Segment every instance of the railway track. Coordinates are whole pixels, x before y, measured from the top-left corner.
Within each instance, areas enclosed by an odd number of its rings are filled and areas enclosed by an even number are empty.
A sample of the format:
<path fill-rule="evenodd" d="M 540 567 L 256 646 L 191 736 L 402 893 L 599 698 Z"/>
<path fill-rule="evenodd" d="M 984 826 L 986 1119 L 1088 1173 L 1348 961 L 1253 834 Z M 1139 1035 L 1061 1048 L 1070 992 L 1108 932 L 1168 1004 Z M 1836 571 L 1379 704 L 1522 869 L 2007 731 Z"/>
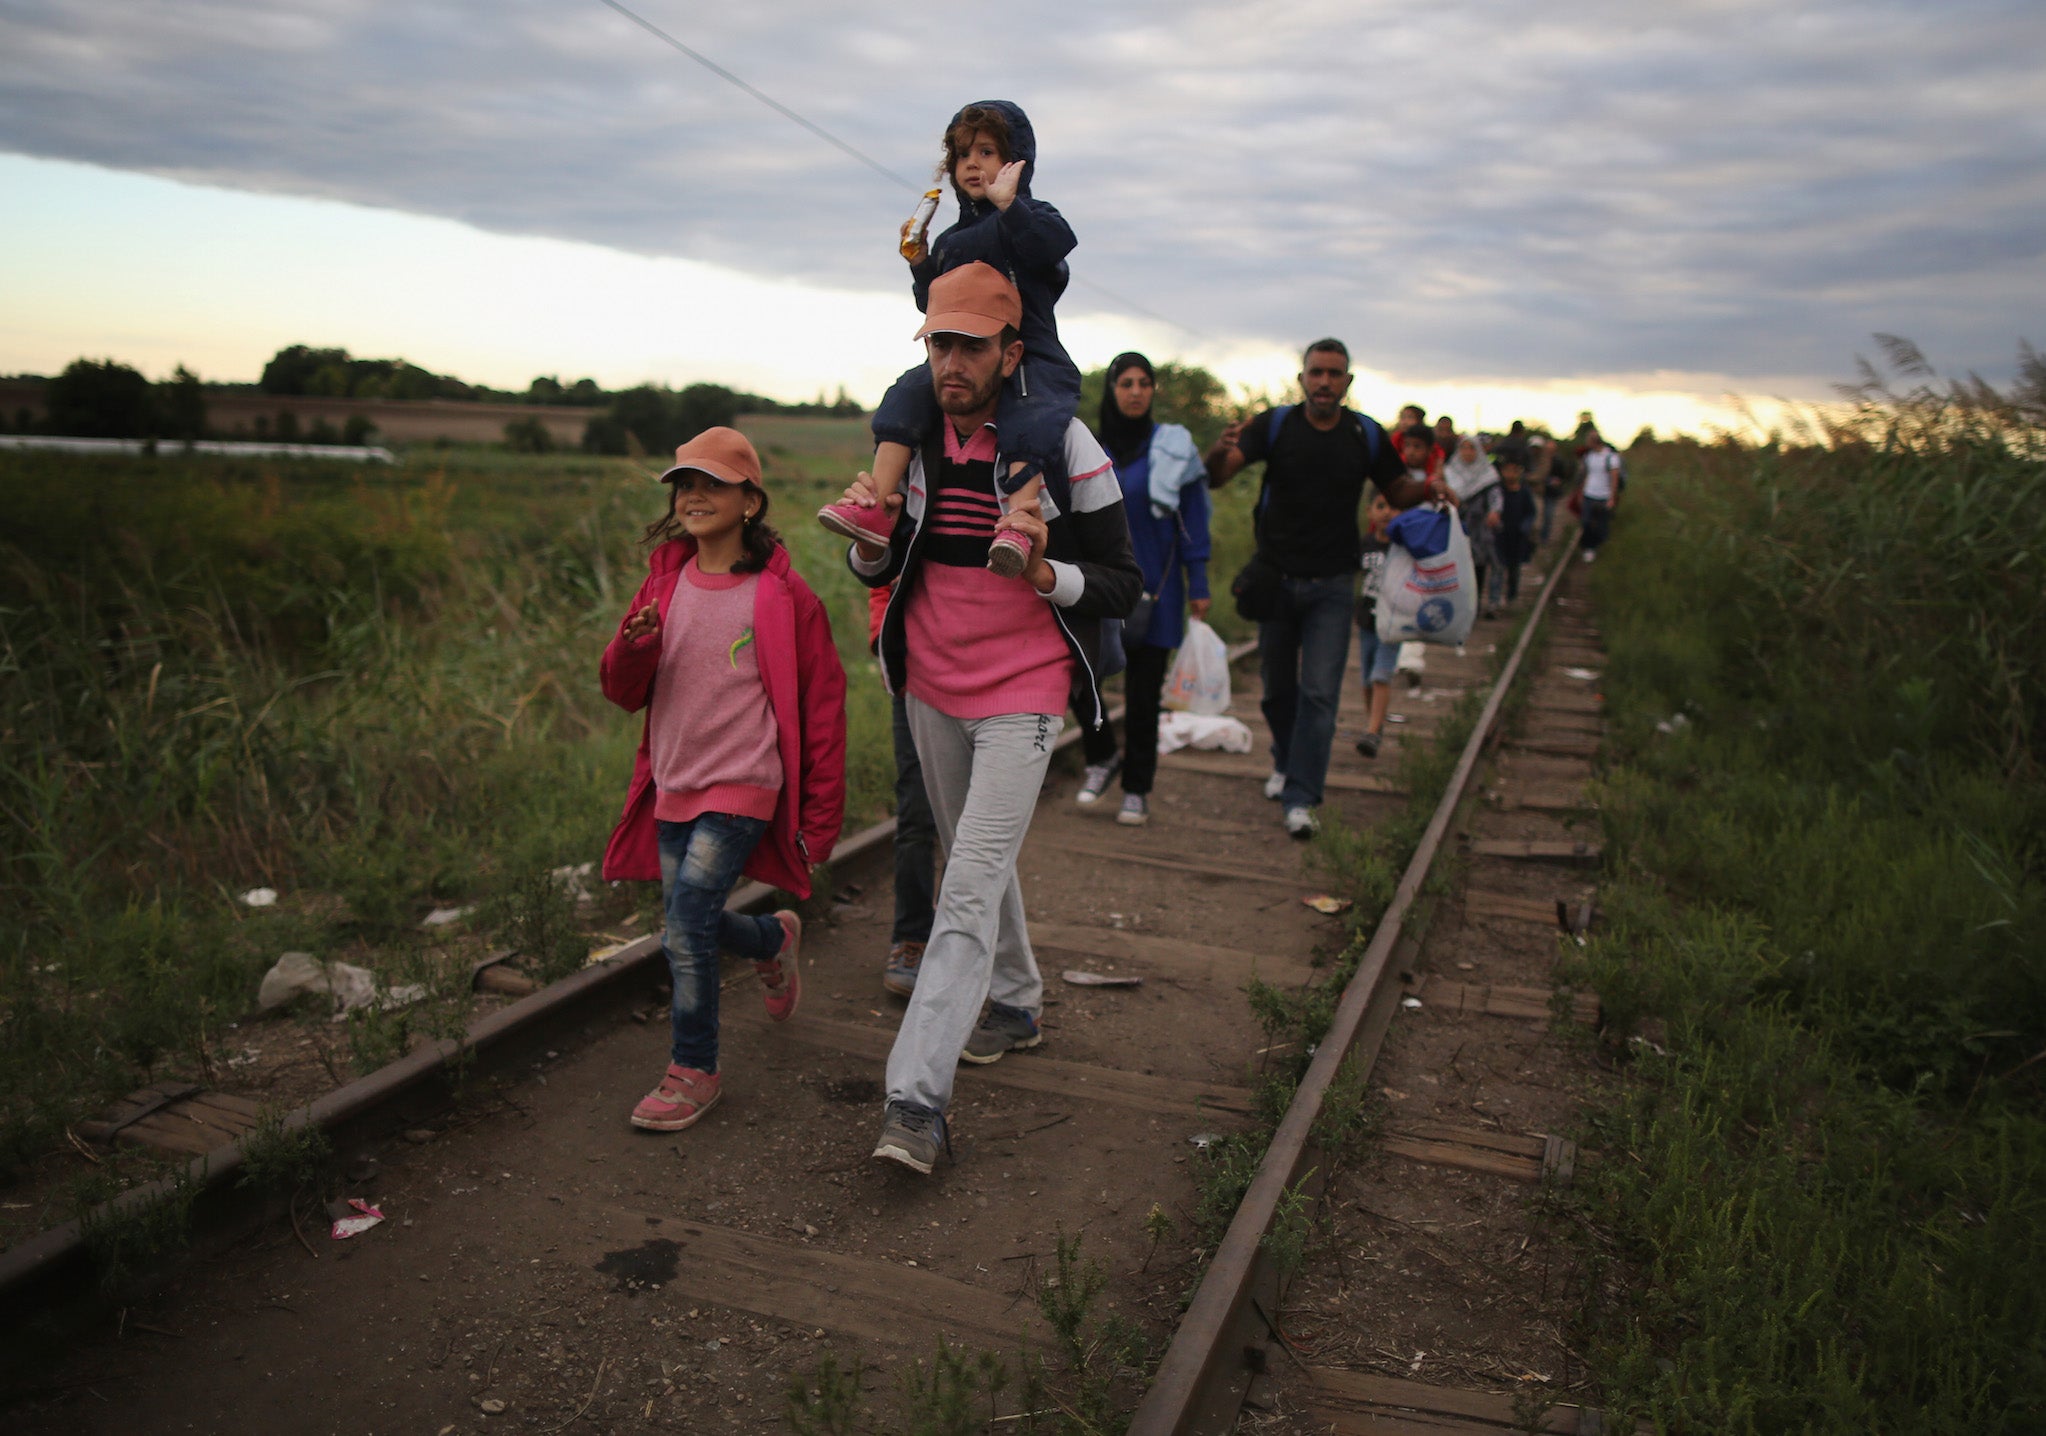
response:
<path fill-rule="evenodd" d="M 471 1030 L 502 1082 L 469 1084 L 461 1103 L 434 1079 L 442 1055 L 426 1050 L 314 1105 L 305 1118 L 334 1128 L 351 1195 L 375 1198 L 387 1220 L 347 1243 L 309 1240 L 275 1219 L 215 1243 L 89 1333 L 17 1410 L 34 1430 L 472 1430 L 477 1421 L 521 1429 L 782 1430 L 791 1381 L 825 1407 L 840 1396 L 874 1411 L 872 1430 L 985 1378 L 995 1359 L 1011 1374 L 993 1401 L 1080 1416 L 1092 1396 L 1128 1410 L 1142 1433 L 1231 1430 L 1246 1396 L 1336 1420 L 1341 1430 L 1491 1430 L 1449 1399 L 1432 1424 L 1340 1427 L 1347 1413 L 1392 1420 L 1349 1395 L 1317 1397 L 1316 1377 L 1297 1361 L 1291 1389 L 1252 1382 L 1286 1355 L 1280 1275 L 1264 1238 L 1287 1204 L 1317 1195 L 1315 1120 L 1351 1055 L 1368 1067 L 1401 1007 L 1542 1021 L 1539 984 L 1459 981 L 1439 974 L 1421 989 L 1422 886 L 1475 796 L 1508 688 L 1559 584 L 1543 592 L 1263 1164 L 1219 1245 L 1198 1220 L 1206 1152 L 1260 1122 L 1253 1076 L 1273 1055 L 1240 989 L 1251 979 L 1297 989 L 1315 981 L 1350 938 L 1341 921 L 1302 901 L 1331 885 L 1264 798 L 1256 681 L 1240 669 L 1235 710 L 1258 735 L 1256 755 L 1173 755 L 1162 762 L 1152 824 L 1118 828 L 1112 801 L 1082 810 L 1070 774 L 1048 783 L 1020 865 L 1048 1001 L 1042 1048 L 962 1071 L 954 1102 L 955 1161 L 931 1180 L 868 1161 L 899 1006 L 880 992 L 889 921 L 886 833 L 838 863 L 839 899 L 805 936 L 805 1007 L 788 1025 L 769 1027 L 736 973 L 726 997 L 725 1096 L 717 1114 L 679 1138 L 632 1133 L 623 1120 L 663 1059 L 656 952 L 631 949 Z M 1401 744 L 1427 740 L 1461 694 L 1486 687 L 1501 624 L 1487 624 L 1463 653 L 1431 652 L 1426 686 L 1397 692 L 1386 752 L 1361 760 L 1349 744 L 1362 723 L 1357 676 L 1347 677 L 1328 803 L 1354 828 L 1385 822 L 1407 801 L 1393 777 Z M 1384 1141 L 1388 1157 L 1553 1177 L 1573 1154 L 1527 1133 L 1512 1143 L 1436 1121 Z M 0 1256 L 0 1287 L 18 1301 L 77 1281 L 78 1232 L 51 1233 Z M 1061 1370 L 1040 1297 L 1064 1292 L 1086 1374 Z M 1526 848 L 1498 859 L 1585 861 L 1591 852 L 1568 837 L 1477 838 Z M 1517 802 L 1576 802 L 1555 782 L 1516 785 Z M 1021 1378 L 1022 1352 L 1041 1356 L 1053 1374 L 1042 1390 Z M 935 1355 L 942 1343 L 967 1354 L 964 1376 Z M 227 1148 L 209 1161 L 217 1180 L 238 1158 Z"/>

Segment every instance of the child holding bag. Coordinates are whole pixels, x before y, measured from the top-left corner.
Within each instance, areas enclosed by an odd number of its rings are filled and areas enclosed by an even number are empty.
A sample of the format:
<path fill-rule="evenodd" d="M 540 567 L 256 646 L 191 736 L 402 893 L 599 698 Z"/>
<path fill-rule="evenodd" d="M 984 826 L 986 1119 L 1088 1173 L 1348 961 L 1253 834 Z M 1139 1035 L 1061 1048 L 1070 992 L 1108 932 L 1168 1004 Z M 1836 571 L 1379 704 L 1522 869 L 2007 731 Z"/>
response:
<path fill-rule="evenodd" d="M 1361 674 L 1367 711 L 1367 729 L 1356 742 L 1356 749 L 1364 758 L 1375 758 L 1379 753 L 1389 710 L 1391 683 L 1402 645 L 1396 641 L 1381 639 L 1377 631 L 1377 604 L 1390 545 L 1387 529 L 1396 512 L 1383 494 L 1374 492 L 1367 509 L 1367 529 L 1360 550 L 1360 565 L 1363 575 L 1356 607 L 1356 620 L 1360 635 Z"/>
<path fill-rule="evenodd" d="M 766 520 L 768 508 L 757 452 L 737 430 L 713 427 L 677 449 L 675 465 L 660 477 L 670 488 L 668 513 L 647 528 L 649 574 L 601 659 L 600 678 L 604 695 L 625 710 L 647 712 L 624 812 L 604 855 L 605 880 L 660 880 L 665 912 L 664 947 L 672 978 L 670 1062 L 660 1082 L 632 1110 L 635 1128 L 676 1132 L 698 1121 L 722 1095 L 718 1052 L 721 949 L 753 960 L 772 1021 L 793 1017 L 800 1000 L 800 919 L 790 910 L 763 917 L 727 912 L 725 902 L 743 874 L 806 898 L 812 868 L 827 859 L 839 833 L 844 807 L 845 679 L 822 604 L 790 566 L 788 552 Z"/>

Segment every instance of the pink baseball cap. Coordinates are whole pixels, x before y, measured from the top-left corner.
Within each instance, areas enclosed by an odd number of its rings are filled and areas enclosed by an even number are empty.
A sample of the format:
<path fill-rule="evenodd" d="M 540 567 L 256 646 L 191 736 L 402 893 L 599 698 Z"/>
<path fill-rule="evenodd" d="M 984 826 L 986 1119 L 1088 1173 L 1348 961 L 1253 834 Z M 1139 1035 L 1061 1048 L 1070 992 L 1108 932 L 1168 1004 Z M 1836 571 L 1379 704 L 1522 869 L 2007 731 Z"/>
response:
<path fill-rule="evenodd" d="M 748 483 L 763 489 L 760 460 L 754 447 L 744 435 L 731 427 L 716 426 L 705 430 L 676 449 L 674 464 L 659 476 L 659 481 L 664 482 L 683 470 L 700 470 L 725 483 L 734 484 Z"/>
<path fill-rule="evenodd" d="M 1020 296 L 1014 284 L 998 270 L 983 262 L 975 262 L 950 270 L 931 283 L 927 298 L 926 321 L 913 337 L 920 339 L 935 333 L 956 333 L 978 338 L 994 338 L 1006 327 L 1019 329 L 1022 317 Z"/>

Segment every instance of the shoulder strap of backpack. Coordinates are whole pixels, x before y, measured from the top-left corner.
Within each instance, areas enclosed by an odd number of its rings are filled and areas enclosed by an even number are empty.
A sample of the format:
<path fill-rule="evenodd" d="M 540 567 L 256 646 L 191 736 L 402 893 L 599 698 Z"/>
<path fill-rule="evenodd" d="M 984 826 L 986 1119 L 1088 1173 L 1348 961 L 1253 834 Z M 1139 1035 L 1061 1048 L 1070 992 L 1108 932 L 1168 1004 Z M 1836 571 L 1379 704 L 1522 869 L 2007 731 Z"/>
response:
<path fill-rule="evenodd" d="M 1384 432 L 1377 422 L 1369 417 L 1355 411 L 1347 411 L 1357 420 L 1359 428 L 1365 442 L 1367 460 L 1373 462 L 1378 458 L 1384 438 Z"/>
<path fill-rule="evenodd" d="M 1269 463 L 1271 454 L 1276 445 L 1282 425 L 1295 406 L 1290 404 L 1280 406 L 1270 411 L 1267 427 L 1266 466 L 1253 514 L 1254 538 L 1256 521 L 1263 513 L 1267 503 L 1269 492 Z"/>
<path fill-rule="evenodd" d="M 1283 422 L 1293 410 L 1295 405 L 1281 405 L 1271 411 L 1267 431 L 1267 456 L 1276 444 Z"/>

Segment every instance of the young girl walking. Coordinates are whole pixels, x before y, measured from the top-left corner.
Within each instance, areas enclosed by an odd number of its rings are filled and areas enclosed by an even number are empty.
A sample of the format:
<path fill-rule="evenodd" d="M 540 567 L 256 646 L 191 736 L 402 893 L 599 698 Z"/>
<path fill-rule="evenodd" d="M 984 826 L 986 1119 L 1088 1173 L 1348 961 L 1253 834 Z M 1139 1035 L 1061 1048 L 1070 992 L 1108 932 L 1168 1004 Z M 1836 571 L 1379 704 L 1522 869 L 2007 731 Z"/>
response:
<path fill-rule="evenodd" d="M 743 434 L 714 427 L 677 449 L 675 465 L 660 477 L 671 488 L 667 514 L 648 527 L 649 573 L 601 659 L 600 678 L 604 695 L 623 709 L 647 713 L 623 814 L 605 853 L 605 880 L 659 880 L 663 886 L 664 947 L 672 978 L 670 1063 L 658 1085 L 632 1110 L 632 1125 L 659 1132 L 686 1129 L 714 1105 L 722 1092 L 718 1053 L 721 949 L 753 961 L 772 1021 L 787 1021 L 799 1006 L 801 922 L 792 910 L 763 917 L 727 912 L 725 902 L 742 874 L 807 898 L 812 867 L 826 860 L 839 834 L 844 806 L 845 680 L 823 605 L 797 574 L 772 527 L 757 454 Z"/>
<path fill-rule="evenodd" d="M 996 480 L 1011 513 L 1037 496 L 1049 471 L 1063 480 L 1064 438 L 1080 396 L 1080 374 L 1058 338 L 1053 308 L 1070 280 L 1065 258 L 1078 241 L 1056 208 L 1031 196 L 1030 183 L 1037 159 L 1034 132 L 1021 107 L 995 99 L 965 106 L 948 123 L 939 174 L 950 180 L 959 204 L 958 220 L 927 246 L 912 219 L 903 229 L 902 255 L 910 263 L 915 301 L 927 312 L 931 282 L 962 265 L 983 261 L 1012 280 L 1021 296 L 1024 363 L 1003 387 L 995 424 L 1002 457 Z M 819 510 L 818 521 L 833 533 L 878 547 L 886 545 L 896 517 L 888 499 L 900 490 L 912 450 L 939 433 L 941 416 L 926 365 L 908 370 L 891 386 L 871 421 L 876 445 L 871 482 L 877 501 L 870 506 L 841 501 Z M 1020 576 L 1032 556 L 1026 536 L 1004 526 L 991 543 L 987 566 L 1003 578 Z"/>

